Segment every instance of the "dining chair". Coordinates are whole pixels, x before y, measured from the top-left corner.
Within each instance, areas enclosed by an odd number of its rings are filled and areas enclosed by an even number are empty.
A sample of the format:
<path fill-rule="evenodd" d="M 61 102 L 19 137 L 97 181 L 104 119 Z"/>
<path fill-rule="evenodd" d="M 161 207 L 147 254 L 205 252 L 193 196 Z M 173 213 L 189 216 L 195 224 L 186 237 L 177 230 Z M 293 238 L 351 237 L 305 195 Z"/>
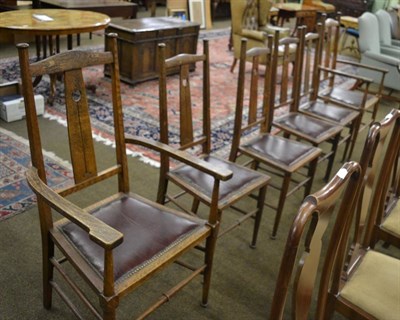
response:
<path fill-rule="evenodd" d="M 341 242 L 347 236 L 349 223 L 354 213 L 362 178 L 360 165 L 355 162 L 346 162 L 329 182 L 320 190 L 306 197 L 299 208 L 290 228 L 282 258 L 276 282 L 274 294 L 270 307 L 269 320 L 291 319 L 327 319 L 323 317 L 312 316 L 311 305 L 314 288 L 318 280 L 317 275 L 318 266 L 322 257 L 322 238 L 327 239 L 324 243 L 328 248 L 325 256 L 327 260 L 335 257 L 339 258 Z M 289 287 L 291 291 L 291 305 L 285 308 L 287 297 L 289 293 Z M 326 232 L 332 228 L 331 235 Z M 321 280 L 326 276 L 323 272 Z M 321 304 L 319 298 L 316 303 Z"/>
<path fill-rule="evenodd" d="M 329 256 L 323 267 L 322 276 L 319 293 L 319 302 L 316 317 L 331 318 L 335 311 L 350 319 L 388 319 L 395 318 L 400 311 L 399 301 L 400 293 L 398 286 L 400 279 L 400 260 L 374 249 L 374 243 L 370 235 L 370 231 L 374 226 L 377 209 L 386 201 L 384 184 L 390 176 L 394 165 L 397 160 L 400 137 L 400 111 L 393 109 L 382 121 L 371 124 L 360 161 L 362 172 L 362 178 L 354 225 L 355 232 L 353 238 L 340 240 L 338 257 Z M 350 229 L 350 222 L 346 228 Z M 396 150 L 392 152 L 392 148 Z"/>
<path fill-rule="evenodd" d="M 210 207 L 215 203 L 218 217 L 229 215 L 239 212 L 239 217 L 231 223 L 223 223 L 218 237 L 239 226 L 246 220 L 254 218 L 254 226 L 251 247 L 255 247 L 259 228 L 264 206 L 266 190 L 270 177 L 217 156 L 212 153 L 211 101 L 210 92 L 209 45 L 207 40 L 203 40 L 203 54 L 180 54 L 167 59 L 165 45 L 160 44 L 158 50 L 160 76 L 159 83 L 160 141 L 180 150 L 188 150 L 211 166 L 231 171 L 233 175 L 231 180 L 222 182 L 219 186 L 221 192 L 217 195 L 212 192 L 215 182 L 202 172 L 184 164 L 179 166 L 174 166 L 167 154 L 161 155 L 160 181 L 158 195 L 158 202 L 163 204 L 169 202 L 192 214 L 197 214 L 201 203 Z M 179 74 L 178 89 L 173 92 L 172 79 L 167 79 L 167 75 L 173 67 Z M 195 63 L 202 71 L 198 87 L 196 87 L 194 78 L 199 76 L 195 74 L 190 74 L 189 69 Z M 241 199 L 255 199 L 256 204 L 254 209 L 244 208 Z M 191 208 L 180 199 L 184 195 L 189 195 L 193 200 Z M 182 192 L 175 193 L 170 184 L 176 185 Z M 174 126 L 175 121 L 178 127 Z"/>
<path fill-rule="evenodd" d="M 400 145 L 400 110 L 393 110 L 385 118 L 381 126 L 380 135 L 381 147 L 376 152 L 379 156 L 373 163 L 370 161 L 369 181 L 375 178 L 374 189 L 368 191 L 372 194 L 370 204 L 370 211 L 367 217 L 366 226 L 365 242 L 373 248 L 375 248 L 377 242 L 382 240 L 386 246 L 390 244 L 400 248 L 400 209 L 398 200 L 399 198 L 399 172 L 398 165 Z M 367 195 L 366 199 L 370 199 Z"/>
<path fill-rule="evenodd" d="M 204 257 L 189 267 L 190 273 L 178 273 L 182 276 L 179 283 L 160 295 L 160 299 L 144 311 L 138 310 L 143 318 L 167 301 L 197 275 L 203 275 L 202 305 L 207 305 L 215 245 L 219 226 L 219 219 L 216 200 L 220 193 L 220 181 L 229 179 L 233 174 L 229 169 L 216 166 L 157 142 L 139 137 L 126 137 L 124 131 L 118 60 L 117 34 L 106 35 L 107 47 L 105 52 L 73 50 L 54 55 L 38 62 L 29 63 L 29 44 L 18 44 L 18 50 L 32 164 L 26 175 L 28 183 L 37 196 L 42 241 L 43 281 L 43 303 L 46 310 L 52 307 L 52 291 L 56 291 L 76 316 L 84 320 L 90 311 L 96 319 L 114 319 L 118 316 L 116 310 L 121 299 L 156 274 L 166 277 L 173 271 L 165 268 L 180 258 L 186 252 L 197 245 L 205 245 Z M 207 219 L 200 219 L 161 205 L 138 194 L 130 191 L 128 164 L 126 149 L 127 143 L 146 147 L 171 157 L 208 174 L 213 183 L 212 202 Z M 41 121 L 37 120 L 32 77 L 47 75 L 61 75 L 64 83 L 64 96 L 68 129 L 66 148 L 69 147 L 73 176 L 70 187 L 55 191 L 47 182 L 43 156 L 42 145 L 49 133 L 40 131 Z M 115 163 L 106 168 L 94 146 L 90 116 L 90 102 L 87 98 L 83 68 L 104 64 L 109 68 L 111 77 L 110 99 L 113 112 L 115 147 Z M 95 198 L 98 190 L 109 190 L 110 195 L 104 198 L 100 195 L 91 205 L 83 207 L 79 203 L 87 199 L 88 191 Z M 85 294 L 89 288 L 93 290 L 101 307 L 96 307 L 91 299 Z M 79 299 L 88 308 L 87 313 L 72 302 Z M 67 296 L 70 288 L 76 295 L 72 299 Z M 66 196 L 74 194 L 74 202 Z M 164 268 L 164 274 L 158 274 Z"/>
<path fill-rule="evenodd" d="M 269 319 L 332 319 L 335 313 L 339 313 L 349 319 L 395 319 L 400 312 L 398 282 L 400 278 L 400 260 L 371 249 L 366 245 L 358 245 L 359 250 L 350 250 L 351 227 L 353 222 L 359 195 L 362 189 L 364 175 L 361 166 L 355 162 L 346 162 L 331 181 L 319 191 L 307 197 L 301 206 L 294 220 L 288 236 L 278 276 L 271 308 Z M 292 300 L 291 309 L 285 307 L 289 289 L 292 288 Z M 311 309 L 312 301 L 317 310 Z M 349 258 L 349 252 L 356 257 Z M 354 261 L 350 266 L 347 261 Z"/>
<path fill-rule="evenodd" d="M 320 82 L 318 69 L 320 62 L 322 50 L 322 23 L 317 23 L 317 32 L 304 34 L 303 47 L 301 50 L 304 56 L 300 59 L 301 67 L 301 71 L 299 111 L 307 115 L 330 121 L 335 124 L 348 128 L 342 131 L 340 140 L 337 145 L 345 144 L 342 161 L 347 160 L 347 153 L 352 150 L 357 139 L 362 114 L 358 111 L 347 108 L 318 98 L 318 90 Z"/>
<path fill-rule="evenodd" d="M 238 78 L 235 119 L 231 149 L 229 159 L 235 163 L 241 155 L 250 159 L 248 165 L 257 170 L 267 170 L 268 174 L 275 173 L 269 187 L 280 190 L 277 206 L 270 201 L 265 204 L 276 211 L 271 238 L 276 238 L 279 225 L 287 197 L 303 186 L 305 195 L 310 193 L 317 163 L 321 150 L 318 148 L 279 136 L 271 132 L 272 110 L 269 98 L 271 91 L 272 40 L 270 36 L 268 47 L 247 49 L 248 39 L 242 38 Z M 262 77 L 259 68 L 261 58 L 266 62 L 265 73 Z M 246 78 L 246 63 L 251 60 L 251 73 Z M 259 86 L 263 95 L 259 95 Z"/>
<path fill-rule="evenodd" d="M 383 86 L 387 70 L 370 64 L 341 59 L 338 58 L 338 49 L 340 34 L 340 20 L 329 18 L 323 20 L 322 55 L 320 62 L 318 77 L 320 81 L 318 94 L 318 98 L 360 112 L 360 121 L 358 133 L 369 128 L 370 123 L 374 122 L 382 94 Z M 374 79 L 369 75 L 373 72 L 378 87 L 375 93 L 372 93 L 371 85 Z M 338 85 L 336 81 L 337 77 L 347 80 L 344 84 Z M 354 145 L 353 144 L 347 155 L 347 159 L 351 159 Z M 353 69 L 349 71 L 345 71 L 339 64 Z M 367 70 L 368 76 L 364 74 L 360 75 L 361 70 Z"/>
<path fill-rule="evenodd" d="M 283 136 L 288 137 L 293 136 L 300 140 L 305 141 L 316 147 L 323 146 L 325 152 L 319 157 L 319 163 L 325 160 L 328 161 L 324 179 L 328 180 L 330 175 L 337 149 L 343 127 L 334 123 L 304 114 L 299 109 L 300 92 L 301 82 L 301 62 L 303 55 L 302 51 L 304 39 L 305 27 L 299 27 L 297 33 L 297 37 L 290 37 L 281 39 L 275 34 L 272 58 L 272 73 L 270 102 L 273 106 L 274 112 L 270 112 L 273 116 L 272 125 L 282 131 Z M 296 45 L 296 60 L 291 69 L 289 50 L 291 45 Z M 280 85 L 278 86 L 278 77 L 277 70 L 278 62 L 282 64 L 280 76 Z M 280 57 L 278 46 L 284 47 L 284 55 Z M 279 97 L 275 99 L 276 95 L 275 88 L 279 87 Z M 326 145 L 330 145 L 330 149 L 327 149 Z"/>

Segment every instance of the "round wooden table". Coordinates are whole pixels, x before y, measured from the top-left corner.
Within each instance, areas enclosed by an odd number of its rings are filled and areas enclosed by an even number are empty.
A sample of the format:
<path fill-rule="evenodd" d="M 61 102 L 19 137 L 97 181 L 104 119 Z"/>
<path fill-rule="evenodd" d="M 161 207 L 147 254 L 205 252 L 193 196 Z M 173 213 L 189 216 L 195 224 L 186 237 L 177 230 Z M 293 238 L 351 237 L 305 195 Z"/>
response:
<path fill-rule="evenodd" d="M 46 56 L 47 40 L 49 41 L 50 55 L 52 52 L 52 38 L 62 35 L 68 35 L 68 49 L 72 49 L 72 35 L 82 33 L 95 31 L 105 29 L 110 22 L 110 17 L 104 14 L 90 11 L 55 9 L 28 9 L 24 10 L 9 11 L 0 13 L 0 29 L 4 29 L 14 34 L 31 35 L 37 37 L 43 37 L 44 58 Z M 37 40 L 37 46 L 38 59 L 40 56 L 40 47 Z M 59 47 L 56 51 L 59 52 Z"/>
<path fill-rule="evenodd" d="M 14 34 L 18 34 L 35 36 L 36 40 L 37 59 L 46 58 L 47 52 L 47 44 L 48 44 L 50 55 L 54 54 L 53 37 L 56 37 L 56 52 L 60 52 L 59 41 L 59 35 L 68 35 L 68 49 L 72 49 L 72 35 L 77 34 L 105 29 L 110 22 L 110 17 L 104 14 L 90 11 L 55 9 L 27 9 L 23 10 L 8 11 L 0 13 L 0 29 L 7 30 Z M 53 77 L 50 84 L 51 88 L 50 96 L 48 100 L 51 105 L 55 94 L 55 80 Z M 37 77 L 34 82 L 34 87 L 40 82 L 41 77 Z M 43 45 L 43 57 L 41 54 L 41 41 Z"/>

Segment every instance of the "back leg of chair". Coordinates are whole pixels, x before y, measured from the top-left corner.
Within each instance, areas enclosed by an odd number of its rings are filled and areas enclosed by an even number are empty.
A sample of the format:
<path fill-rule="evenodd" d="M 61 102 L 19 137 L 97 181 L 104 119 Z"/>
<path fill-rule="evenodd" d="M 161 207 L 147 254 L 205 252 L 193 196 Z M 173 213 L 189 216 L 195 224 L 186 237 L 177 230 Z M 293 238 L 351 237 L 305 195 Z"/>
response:
<path fill-rule="evenodd" d="M 274 222 L 273 229 L 271 236 L 271 239 L 276 239 L 276 236 L 279 225 L 281 218 L 284 206 L 287 196 L 291 179 L 291 174 L 285 171 L 282 184 L 277 208 Z"/>

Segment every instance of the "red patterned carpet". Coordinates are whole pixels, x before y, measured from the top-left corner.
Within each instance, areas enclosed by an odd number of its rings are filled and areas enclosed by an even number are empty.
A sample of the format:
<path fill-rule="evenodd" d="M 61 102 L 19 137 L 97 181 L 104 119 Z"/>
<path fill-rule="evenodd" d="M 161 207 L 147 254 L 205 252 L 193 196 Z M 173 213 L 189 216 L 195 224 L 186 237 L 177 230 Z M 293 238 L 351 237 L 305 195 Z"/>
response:
<path fill-rule="evenodd" d="M 35 199 L 30 188 L 27 184 L 25 177 L 25 173 L 30 164 L 30 153 L 28 141 L 17 136 L 11 132 L 0 127 L 0 221 L 4 219 L 9 218 L 30 208 L 31 206 L 36 204 Z M 45 164 L 49 173 L 48 178 L 49 185 L 60 188 L 65 186 L 72 180 L 72 173 L 68 164 L 64 162 L 53 154 L 45 153 Z"/>

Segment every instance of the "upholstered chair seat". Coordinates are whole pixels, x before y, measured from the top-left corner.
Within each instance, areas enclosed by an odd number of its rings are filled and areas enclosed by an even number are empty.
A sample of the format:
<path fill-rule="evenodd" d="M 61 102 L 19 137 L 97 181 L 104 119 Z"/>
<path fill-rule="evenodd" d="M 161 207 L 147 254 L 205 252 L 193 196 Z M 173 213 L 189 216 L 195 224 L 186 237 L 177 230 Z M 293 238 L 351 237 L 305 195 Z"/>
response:
<path fill-rule="evenodd" d="M 211 156 L 206 156 L 203 160 L 217 167 L 225 168 L 230 170 L 234 170 L 235 173 L 232 178 L 228 181 L 221 182 L 218 203 L 221 210 L 228 204 L 233 202 L 238 196 L 245 195 L 247 192 L 246 186 L 261 182 L 265 178 L 255 171 L 238 165 L 232 162 Z M 211 203 L 212 191 L 213 185 L 209 175 L 206 174 L 189 166 L 183 165 L 170 171 L 169 174 L 169 179 L 174 181 L 179 185 L 184 184 L 191 187 L 194 193 L 197 190 L 202 192 L 197 193 L 207 203 Z"/>
<path fill-rule="evenodd" d="M 300 113 L 289 113 L 285 115 L 274 120 L 274 124 L 280 128 L 287 132 L 295 132 L 300 136 L 299 132 L 308 140 L 313 142 L 315 144 L 319 144 L 327 140 L 329 136 L 333 136 L 340 133 L 343 128 L 341 126 L 314 118 Z"/>
<path fill-rule="evenodd" d="M 315 156 L 315 147 L 303 143 L 299 143 L 295 141 L 286 139 L 279 136 L 267 134 L 262 134 L 246 142 L 241 145 L 241 152 L 248 155 L 257 154 L 260 158 L 264 157 L 273 162 L 275 166 L 292 173 L 302 167 L 302 163 L 311 161 Z"/>
<path fill-rule="evenodd" d="M 209 230 L 204 220 L 196 219 L 191 221 L 170 211 L 165 207 L 157 207 L 137 197 L 128 197 L 124 196 L 94 211 L 94 216 L 120 232 L 124 235 L 123 242 L 114 252 L 114 278 L 117 285 L 119 279 L 134 278 L 137 273 L 150 274 L 165 256 L 165 262 L 171 259 L 169 255 L 173 249 L 186 242 L 194 235 L 208 234 Z M 65 221 L 57 227 L 55 236 L 60 238 L 60 232 L 67 238 L 71 245 L 79 250 L 95 271 L 103 276 L 104 272 L 104 250 L 90 239 L 88 234 L 75 224 Z M 134 249 L 135 255 L 126 254 Z M 167 224 L 169 228 L 161 228 Z"/>
<path fill-rule="evenodd" d="M 330 87 L 326 89 L 319 92 L 319 95 L 323 98 L 329 98 L 330 101 L 338 101 L 352 109 L 359 110 L 364 106 L 364 110 L 367 109 L 371 106 L 377 103 L 380 98 L 375 95 L 371 94 L 367 94 L 367 105 L 363 105 L 364 94 L 362 91 L 350 90 L 342 88 L 336 87 Z"/>
<path fill-rule="evenodd" d="M 387 231 L 400 237 L 400 205 L 398 201 L 396 205 L 393 209 L 390 214 L 384 221 L 381 226 L 381 228 Z"/>
<path fill-rule="evenodd" d="M 400 280 L 400 260 L 396 259 L 375 251 L 368 251 L 363 258 L 362 262 L 345 286 L 341 292 L 340 297 L 358 307 L 377 319 L 396 319 L 400 313 L 400 290 L 391 290 L 388 293 L 388 288 L 394 288 L 392 283 Z"/>
<path fill-rule="evenodd" d="M 343 126 L 355 119 L 358 115 L 358 112 L 356 111 L 329 103 L 329 108 L 326 103 L 320 100 L 314 100 L 301 105 L 300 110 L 305 113 L 314 115 L 323 119 L 333 121 L 334 123 L 338 123 Z"/>

